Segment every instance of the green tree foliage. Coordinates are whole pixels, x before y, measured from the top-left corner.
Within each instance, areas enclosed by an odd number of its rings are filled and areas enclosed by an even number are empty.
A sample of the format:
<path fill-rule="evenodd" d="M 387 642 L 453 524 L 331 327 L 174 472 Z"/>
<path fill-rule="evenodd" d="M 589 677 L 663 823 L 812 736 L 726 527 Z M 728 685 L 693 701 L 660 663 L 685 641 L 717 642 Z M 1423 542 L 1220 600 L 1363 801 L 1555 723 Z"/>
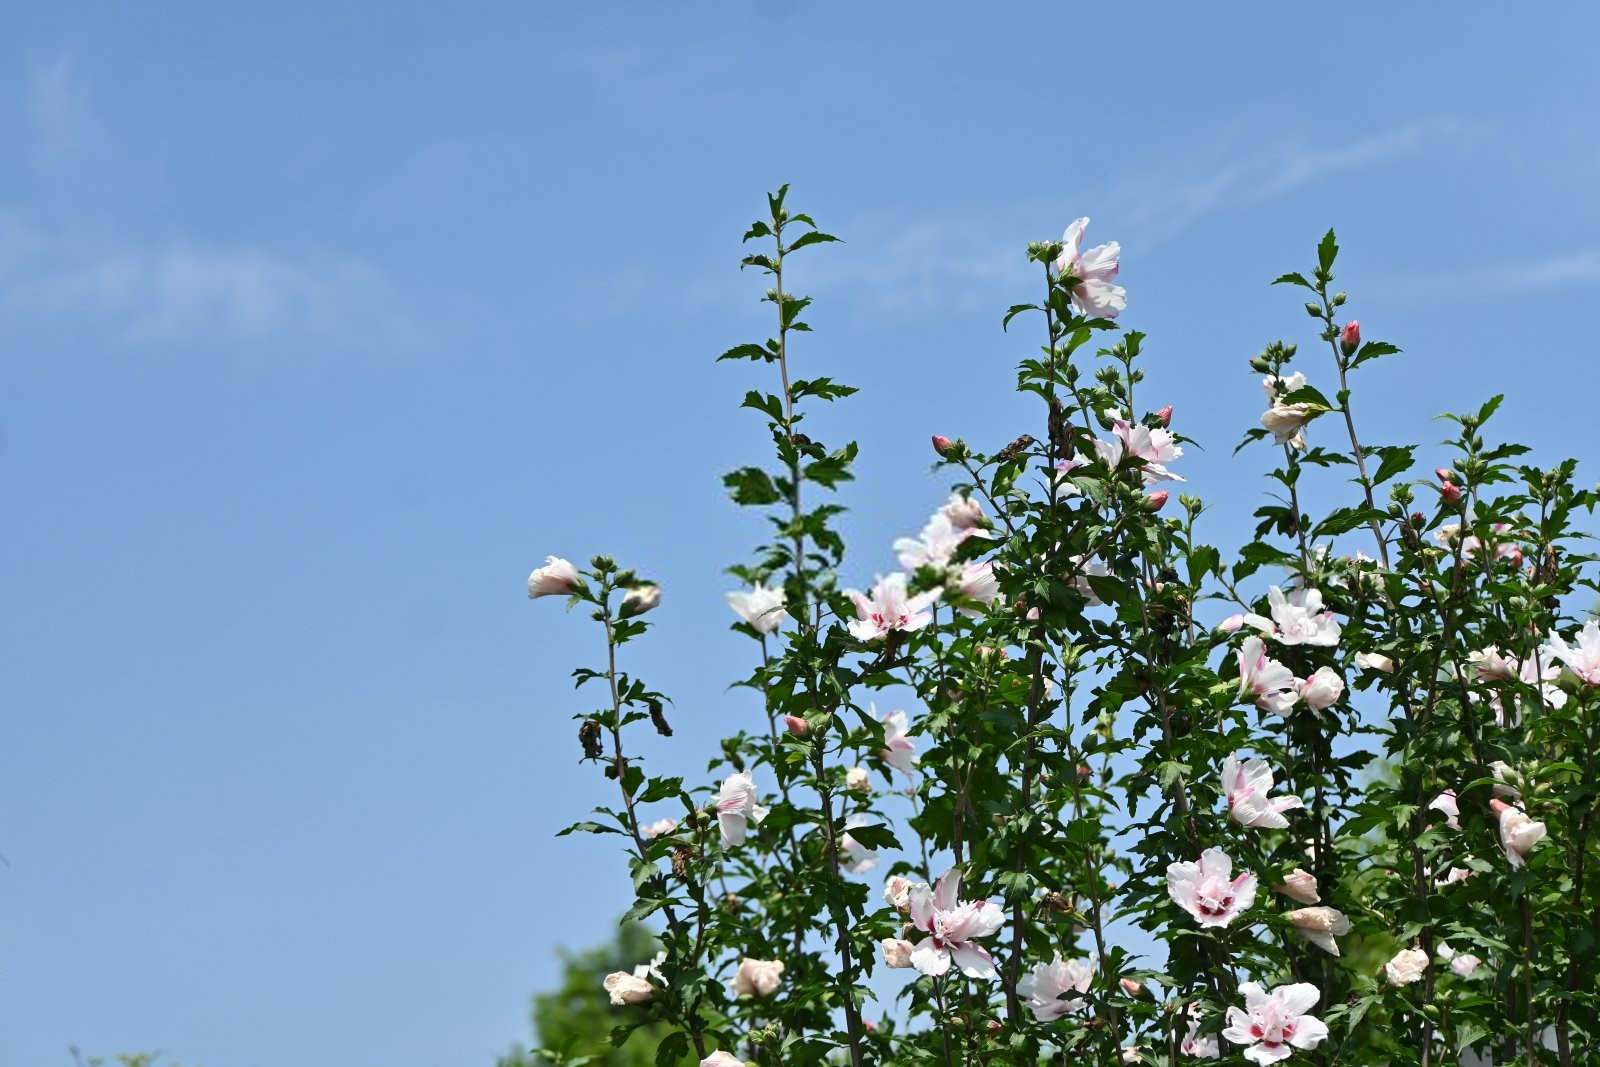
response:
<path fill-rule="evenodd" d="M 619 1013 L 631 1010 L 611 1006 L 601 984 L 607 973 L 632 969 L 639 961 L 648 959 L 659 949 L 654 935 L 642 924 L 630 922 L 621 925 L 613 942 L 578 952 L 562 952 L 563 972 L 559 988 L 534 995 L 529 1016 L 539 1047 L 528 1051 L 517 1046 L 497 1060 L 497 1067 L 532 1067 L 594 1065 L 598 1067 L 655 1067 L 658 1044 L 671 1028 L 661 1023 L 651 1023 L 633 1031 L 620 1047 L 613 1047 L 609 1034 L 619 1021 Z M 683 1057 L 683 1064 L 693 1063 L 693 1058 Z"/>

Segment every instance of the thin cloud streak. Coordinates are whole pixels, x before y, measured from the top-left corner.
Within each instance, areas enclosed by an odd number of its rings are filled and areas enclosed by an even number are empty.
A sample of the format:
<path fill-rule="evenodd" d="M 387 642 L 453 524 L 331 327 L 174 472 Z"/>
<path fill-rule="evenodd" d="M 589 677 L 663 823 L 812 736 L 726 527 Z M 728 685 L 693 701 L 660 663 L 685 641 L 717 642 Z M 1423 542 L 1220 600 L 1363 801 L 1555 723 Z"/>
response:
<path fill-rule="evenodd" d="M 124 239 L 82 236 L 38 227 L 19 215 L 0 209 L 0 322 L 39 325 L 63 322 L 96 326 L 133 345 L 177 341 L 245 341 L 289 337 L 366 344 L 398 345 L 415 339 L 416 331 L 401 296 L 381 270 L 355 256 L 319 250 L 291 255 L 261 247 L 180 241 L 141 243 Z"/>
<path fill-rule="evenodd" d="M 104 142 L 107 128 L 96 112 L 89 83 L 80 73 L 72 55 L 61 54 L 46 62 L 33 65 L 29 70 L 23 98 L 24 108 L 33 139 L 32 152 L 37 161 L 50 167 L 90 153 Z"/>

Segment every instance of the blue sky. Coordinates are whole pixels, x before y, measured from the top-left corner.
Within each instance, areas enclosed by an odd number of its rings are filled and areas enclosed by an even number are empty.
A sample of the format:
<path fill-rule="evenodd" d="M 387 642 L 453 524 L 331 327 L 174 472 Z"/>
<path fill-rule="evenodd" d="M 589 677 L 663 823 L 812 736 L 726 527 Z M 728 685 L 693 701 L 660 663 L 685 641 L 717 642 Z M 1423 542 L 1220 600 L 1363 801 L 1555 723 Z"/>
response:
<path fill-rule="evenodd" d="M 1407 352 L 1367 373 L 1357 411 L 1372 441 L 1443 438 L 1430 416 L 1508 390 L 1500 432 L 1590 464 L 1594 353 L 1589 313 L 1600 287 L 1600 96 L 1592 5 L 1456 6 L 1446 18 L 1421 5 L 1028 5 L 981 17 L 968 5 L 607 5 L 273 5 L 255 8 L 20 3 L 7 9 L 0 49 L 0 476 L 11 519 L 0 557 L 3 742 L 0 746 L 0 1063 L 67 1064 L 65 1049 L 163 1048 L 186 1064 L 419 1067 L 479 1063 L 526 1034 L 526 997 L 555 974 L 554 948 L 602 939 L 627 886 L 609 845 L 551 836 L 605 794 L 593 769 L 576 766 L 568 668 L 596 656 L 592 623 L 523 597 L 525 573 L 546 554 L 614 553 L 664 583 L 659 629 L 631 665 L 677 700 L 678 737 L 652 757 L 690 771 L 753 710 L 723 683 L 747 671 L 747 643 L 728 632 L 720 570 L 761 536 L 722 496 L 718 473 L 762 455 L 761 428 L 735 405 L 760 370 L 710 362 L 726 346 L 767 335 L 758 279 L 737 273 L 738 235 L 778 182 L 846 244 L 810 253 L 793 282 L 818 300 L 796 362 L 864 388 L 839 411 L 864 449 L 848 525 L 862 582 L 943 495 L 926 471 L 931 431 L 995 445 L 1035 426 L 1009 375 L 1036 340 L 999 331 L 1001 311 L 1037 288 L 1020 249 L 1088 213 L 1092 241 L 1122 241 L 1129 325 L 1149 332 L 1146 397 L 1176 403 L 1192 489 L 1236 509 L 1253 502 L 1265 453 L 1229 456 L 1262 400 L 1243 362 L 1273 337 L 1309 340 L 1297 297 L 1266 281 L 1309 264 L 1316 237 L 1336 225 L 1353 315 Z M 1215 542 L 1238 544 L 1245 524 L 1218 514 Z"/>

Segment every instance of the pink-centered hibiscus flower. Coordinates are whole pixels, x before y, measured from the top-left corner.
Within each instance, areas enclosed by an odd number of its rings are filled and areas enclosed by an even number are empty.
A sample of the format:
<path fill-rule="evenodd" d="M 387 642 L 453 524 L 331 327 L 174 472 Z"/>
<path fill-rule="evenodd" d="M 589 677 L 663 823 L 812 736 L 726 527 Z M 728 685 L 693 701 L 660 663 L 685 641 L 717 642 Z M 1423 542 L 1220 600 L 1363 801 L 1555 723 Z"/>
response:
<path fill-rule="evenodd" d="M 1024 1000 L 1037 1021 L 1046 1023 L 1055 1021 L 1068 1013 L 1082 1010 L 1087 1004 L 1081 997 L 1072 995 L 1086 993 L 1093 979 L 1094 967 L 1085 960 L 1064 960 L 1058 951 L 1050 964 L 1041 963 L 1034 966 L 1017 984 L 1017 992 Z"/>
<path fill-rule="evenodd" d="M 724 848 L 741 845 L 746 839 L 749 820 L 759 824 L 767 815 L 768 809 L 756 803 L 757 792 L 751 772 L 737 772 L 728 776 L 722 784 L 716 804 L 718 814 L 721 843 Z"/>
<path fill-rule="evenodd" d="M 1600 624 L 1590 619 L 1574 637 L 1575 645 L 1571 645 L 1557 633 L 1553 632 L 1549 635 L 1547 646 L 1547 658 L 1560 661 L 1588 686 L 1600 685 Z"/>
<path fill-rule="evenodd" d="M 944 567 L 949 565 L 954 554 L 964 540 L 981 532 L 973 526 L 958 527 L 943 509 L 930 517 L 917 538 L 899 538 L 892 544 L 900 565 L 910 573 L 923 566 Z"/>
<path fill-rule="evenodd" d="M 1240 676 L 1239 697 L 1253 694 L 1255 703 L 1259 708 L 1286 717 L 1294 706 L 1298 698 L 1298 680 L 1289 668 L 1267 656 L 1264 641 L 1260 637 L 1252 636 L 1245 639 L 1237 653 Z"/>
<path fill-rule="evenodd" d="M 914 774 L 919 760 L 915 743 L 909 736 L 909 718 L 904 710 L 894 710 L 883 716 L 885 747 L 878 752 L 879 759 L 908 776 Z M 876 708 L 869 704 L 874 714 Z"/>
<path fill-rule="evenodd" d="M 859 617 L 847 623 L 850 634 L 862 641 L 881 640 L 894 631 L 912 632 L 927 626 L 933 619 L 928 609 L 939 597 L 939 589 L 910 596 L 907 592 L 907 579 L 905 573 L 895 573 L 879 578 L 869 595 L 856 590 L 846 590 L 846 594 L 855 605 Z"/>
<path fill-rule="evenodd" d="M 991 978 L 997 975 L 992 959 L 986 949 L 976 943 L 976 939 L 992 936 L 1004 922 L 1002 910 L 990 901 L 963 901 L 958 898 L 963 871 L 953 867 L 944 874 L 933 888 L 920 884 L 911 889 L 909 901 L 912 926 L 926 935 L 916 946 L 911 955 L 912 965 L 921 973 L 936 977 L 945 974 L 953 963 L 967 976 L 973 978 Z"/>
<path fill-rule="evenodd" d="M 1142 471 L 1143 480 L 1147 486 L 1163 480 L 1186 481 L 1181 477 L 1171 472 L 1167 464 L 1183 456 L 1183 450 L 1176 445 L 1174 436 L 1166 429 L 1135 425 L 1123 420 L 1113 422 L 1113 431 L 1124 453 L 1138 457 L 1144 464 Z"/>
<path fill-rule="evenodd" d="M 1274 786 L 1274 777 L 1267 761 L 1260 759 L 1250 759 L 1242 763 L 1232 754 L 1225 759 L 1221 769 L 1221 784 L 1228 803 L 1230 816 L 1241 825 L 1256 828 L 1286 828 L 1289 824 L 1283 812 L 1303 807 L 1300 797 L 1290 795 L 1274 797 L 1268 795 Z"/>
<path fill-rule="evenodd" d="M 1232 861 L 1221 849 L 1214 847 L 1205 850 L 1197 862 L 1184 861 L 1170 864 L 1167 870 L 1168 890 L 1172 900 L 1187 911 L 1204 927 L 1222 927 L 1228 924 L 1253 905 L 1257 886 L 1256 875 L 1247 872 L 1232 878 Z"/>
<path fill-rule="evenodd" d="M 1243 1055 L 1257 1064 L 1266 1065 L 1288 1058 L 1294 1048 L 1313 1049 L 1330 1034 L 1326 1025 L 1308 1013 L 1320 997 L 1320 991 L 1308 982 L 1281 986 L 1268 991 L 1255 982 L 1240 983 L 1239 990 L 1245 997 L 1245 1008 L 1229 1007 L 1227 1015 L 1228 1026 L 1221 1035 L 1231 1042 L 1248 1046 Z"/>
<path fill-rule="evenodd" d="M 1314 588 L 1296 589 L 1286 595 L 1278 586 L 1271 586 L 1268 592 L 1270 619 L 1253 613 L 1245 615 L 1245 621 L 1281 644 L 1332 647 L 1339 642 L 1341 627 L 1331 612 L 1325 609 L 1320 591 Z"/>
<path fill-rule="evenodd" d="M 1061 251 L 1054 263 L 1058 276 L 1069 275 L 1078 281 L 1071 292 L 1071 302 L 1084 315 L 1114 319 L 1126 306 L 1126 294 L 1124 288 L 1111 283 L 1120 270 L 1120 243 L 1111 242 L 1081 252 L 1082 238 L 1090 219 L 1084 216 L 1073 221 L 1063 234 Z"/>

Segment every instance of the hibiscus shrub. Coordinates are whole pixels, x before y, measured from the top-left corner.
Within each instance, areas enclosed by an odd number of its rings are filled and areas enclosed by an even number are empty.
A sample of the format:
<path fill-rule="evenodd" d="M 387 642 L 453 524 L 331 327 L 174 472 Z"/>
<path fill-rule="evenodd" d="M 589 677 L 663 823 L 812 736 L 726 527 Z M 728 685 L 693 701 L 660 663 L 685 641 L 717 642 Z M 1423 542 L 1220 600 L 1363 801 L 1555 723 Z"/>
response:
<path fill-rule="evenodd" d="M 571 830 L 623 835 L 637 901 L 627 917 L 657 923 L 663 952 L 607 979 L 620 1041 L 645 1022 L 670 1024 L 658 1061 L 697 1056 L 704 1063 L 1176 1063 L 1189 1058 L 1322 1063 L 1600 1062 L 1600 896 L 1593 874 L 1600 627 L 1571 613 L 1592 582 L 1573 519 L 1596 503 L 1567 462 L 1541 469 L 1487 434 L 1498 399 L 1455 417 L 1452 466 L 1413 477 L 1414 446 L 1362 442 L 1352 402 L 1354 372 L 1400 349 L 1363 336 L 1333 284 L 1337 245 L 1331 231 L 1318 245 L 1313 269 L 1276 279 L 1303 298 L 1318 343 L 1307 358 L 1278 340 L 1249 362 L 1265 384 L 1266 414 L 1243 437 L 1278 458 L 1254 540 L 1229 556 L 1200 539 L 1201 500 L 1170 496 L 1184 450 L 1169 407 L 1141 409 L 1141 333 L 1119 329 L 1118 245 L 1081 248 L 1087 218 L 1026 252 L 1039 275 L 1038 301 L 1011 306 L 1002 323 L 1045 342 L 1018 364 L 1016 388 L 1039 399 L 1037 428 L 993 450 L 935 435 L 932 445 L 955 490 L 916 536 L 894 544 L 901 570 L 849 590 L 838 499 L 858 450 L 805 433 L 806 410 L 855 392 L 828 376 L 799 377 L 807 300 L 784 287 L 788 258 L 836 240 L 787 207 L 784 188 L 746 234 L 745 266 L 767 275 L 776 332 L 721 355 L 757 373 L 743 404 L 765 422 L 775 460 L 726 475 L 733 502 L 770 518 L 771 540 L 731 571 L 746 588 L 726 596 L 753 648 L 746 677 L 751 727 L 724 740 L 705 777 L 647 775 L 629 756 L 628 735 L 650 723 L 665 735 L 664 696 L 624 669 L 626 645 L 645 636 L 659 589 L 603 555 L 582 570 L 554 557 L 530 577 L 529 596 L 561 594 L 588 608 L 603 632 L 605 660 L 574 675 L 603 692 L 597 709 L 579 716 L 582 753 L 609 777 L 611 803 Z"/>

